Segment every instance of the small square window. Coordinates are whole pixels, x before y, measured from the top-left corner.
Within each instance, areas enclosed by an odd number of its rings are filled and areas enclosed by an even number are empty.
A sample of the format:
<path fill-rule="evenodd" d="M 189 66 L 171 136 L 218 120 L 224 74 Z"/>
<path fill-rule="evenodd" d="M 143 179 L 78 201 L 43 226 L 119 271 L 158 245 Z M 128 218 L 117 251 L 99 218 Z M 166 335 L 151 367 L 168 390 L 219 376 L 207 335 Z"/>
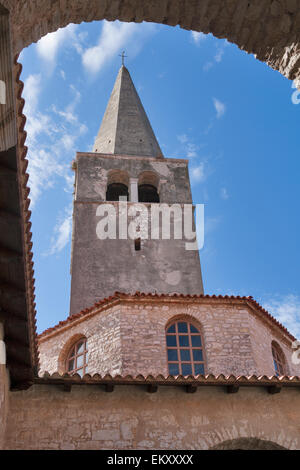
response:
<path fill-rule="evenodd" d="M 189 337 L 186 335 L 179 335 L 179 345 L 182 346 L 189 346 Z"/>
<path fill-rule="evenodd" d="M 178 332 L 181 333 L 188 333 L 187 323 L 185 322 L 178 322 Z"/>
<path fill-rule="evenodd" d="M 202 364 L 194 364 L 195 371 L 195 375 L 200 375 L 200 374 L 204 375 L 205 371 L 204 373 L 204 365 Z"/>
<path fill-rule="evenodd" d="M 167 335 L 167 346 L 169 346 L 176 347 L 177 345 L 176 340 L 176 336 L 174 335 Z"/>
<path fill-rule="evenodd" d="M 179 375 L 179 366 L 178 364 L 174 364 L 170 363 L 169 366 L 169 374 L 172 375 Z"/>
<path fill-rule="evenodd" d="M 196 336 L 191 336 L 192 346 L 195 347 L 201 347 L 201 340 L 200 335 L 194 335 Z"/>
<path fill-rule="evenodd" d="M 171 361 L 178 361 L 178 356 L 177 349 L 168 349 L 168 360 Z"/>
<path fill-rule="evenodd" d="M 172 325 L 168 328 L 167 333 L 175 333 L 175 324 Z"/>
<path fill-rule="evenodd" d="M 192 373 L 192 366 L 191 364 L 183 363 L 181 364 L 182 370 L 182 375 L 191 375 Z"/>
<path fill-rule="evenodd" d="M 193 349 L 193 358 L 195 362 L 198 361 L 202 362 L 203 361 L 203 357 L 202 350 L 200 349 Z"/>
<path fill-rule="evenodd" d="M 190 350 L 188 349 L 180 349 L 180 355 L 181 361 L 190 361 L 191 359 L 190 354 Z"/>

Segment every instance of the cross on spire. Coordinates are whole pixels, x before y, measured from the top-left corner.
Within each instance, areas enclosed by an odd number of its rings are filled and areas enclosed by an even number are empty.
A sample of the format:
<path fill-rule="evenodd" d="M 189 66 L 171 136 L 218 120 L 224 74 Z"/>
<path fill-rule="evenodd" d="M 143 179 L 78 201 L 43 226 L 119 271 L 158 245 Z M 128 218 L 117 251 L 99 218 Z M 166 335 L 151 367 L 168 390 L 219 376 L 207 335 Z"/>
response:
<path fill-rule="evenodd" d="M 125 55 L 125 51 L 123 51 L 121 55 L 120 53 L 119 55 L 122 59 L 122 64 L 124 67 L 124 58 L 128 56 Z"/>

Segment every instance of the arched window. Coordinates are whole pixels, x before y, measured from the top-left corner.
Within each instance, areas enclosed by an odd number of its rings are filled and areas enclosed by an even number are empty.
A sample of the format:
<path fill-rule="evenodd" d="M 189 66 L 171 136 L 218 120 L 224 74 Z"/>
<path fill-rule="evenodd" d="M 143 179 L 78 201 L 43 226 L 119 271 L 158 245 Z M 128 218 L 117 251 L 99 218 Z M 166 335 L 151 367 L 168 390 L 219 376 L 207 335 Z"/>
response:
<path fill-rule="evenodd" d="M 144 203 L 156 203 L 160 202 L 158 191 L 159 181 L 158 175 L 154 172 L 150 171 L 144 171 L 139 175 L 138 184 L 138 201 Z"/>
<path fill-rule="evenodd" d="M 113 169 L 108 172 L 107 178 L 107 182 L 106 201 L 119 201 L 120 196 L 126 197 L 127 202 L 129 199 L 129 190 L 128 192 L 129 184 L 129 176 L 127 172 L 123 170 L 117 169 Z"/>
<path fill-rule="evenodd" d="M 199 329 L 190 322 L 182 320 L 177 320 L 167 327 L 166 333 L 167 353 L 168 367 L 170 375 L 197 375 L 205 373 L 205 366 L 203 348 L 203 343 Z"/>
<path fill-rule="evenodd" d="M 82 338 L 76 342 L 72 347 L 67 357 L 66 364 L 66 371 L 71 375 L 76 373 L 82 376 L 87 373 L 88 369 L 88 353 L 87 342 L 86 338 Z"/>
<path fill-rule="evenodd" d="M 143 184 L 138 186 L 138 198 L 139 202 L 154 203 L 160 202 L 159 201 L 159 196 L 156 187 L 152 185 L 148 184 Z"/>
<path fill-rule="evenodd" d="M 126 197 L 127 202 L 128 201 L 129 195 L 128 188 L 125 184 L 121 183 L 112 183 L 108 185 L 106 195 L 106 201 L 119 201 L 120 196 Z"/>
<path fill-rule="evenodd" d="M 271 347 L 272 345 L 272 353 L 274 365 L 275 373 L 276 376 L 280 376 L 288 374 L 287 373 L 287 369 L 285 357 L 283 352 L 280 347 L 277 343 L 273 341 Z"/>

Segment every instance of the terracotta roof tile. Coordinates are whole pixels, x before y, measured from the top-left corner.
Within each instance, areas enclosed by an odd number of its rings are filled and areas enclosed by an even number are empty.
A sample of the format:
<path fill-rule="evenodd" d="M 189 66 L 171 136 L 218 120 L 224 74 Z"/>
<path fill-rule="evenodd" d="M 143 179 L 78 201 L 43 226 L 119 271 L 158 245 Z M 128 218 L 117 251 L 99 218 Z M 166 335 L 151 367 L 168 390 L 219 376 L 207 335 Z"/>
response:
<path fill-rule="evenodd" d="M 258 376 L 254 375 L 250 376 L 238 376 L 230 375 L 226 376 L 222 374 L 216 376 L 212 374 L 206 375 L 190 376 L 184 376 L 180 375 L 176 376 L 150 375 L 144 376 L 140 374 L 136 376 L 128 375 L 124 376 L 118 375 L 113 376 L 109 374 L 102 376 L 98 373 L 91 375 L 86 373 L 82 378 L 78 374 L 72 375 L 66 374 L 60 374 L 56 372 L 52 374 L 45 372 L 43 376 L 36 379 L 35 382 L 38 383 L 50 384 L 68 382 L 72 384 L 106 384 L 110 383 L 116 385 L 136 385 L 140 384 L 169 385 L 187 385 L 191 384 L 196 386 L 207 385 L 211 386 L 216 385 L 224 386 L 233 384 L 241 386 L 266 386 L 279 385 L 300 387 L 300 376 Z"/>
<path fill-rule="evenodd" d="M 25 101 L 21 96 L 24 88 L 24 83 L 19 79 L 22 71 L 22 66 L 18 61 L 17 55 L 14 62 L 16 73 L 15 83 L 16 89 L 18 136 L 18 159 L 19 157 L 18 167 L 20 175 L 20 202 L 23 209 L 23 227 L 25 250 L 25 265 L 27 286 L 28 312 L 28 319 L 32 359 L 33 366 L 38 366 L 38 349 L 36 327 L 36 311 L 35 296 L 34 277 L 32 245 L 31 237 L 32 238 L 31 228 L 32 225 L 30 221 L 31 213 L 29 209 L 30 201 L 29 197 L 30 189 L 27 185 L 29 176 L 26 171 L 28 166 L 28 161 L 26 158 L 28 148 L 24 145 L 28 134 L 24 130 L 26 118 L 23 112 Z"/>
<path fill-rule="evenodd" d="M 151 300 L 156 299 L 167 299 L 169 300 L 181 298 L 187 301 L 195 299 L 204 299 L 240 301 L 245 301 L 251 305 L 265 316 L 265 318 L 269 320 L 280 329 L 293 341 L 296 339 L 287 329 L 256 301 L 254 300 L 252 296 L 244 296 L 212 295 L 196 294 L 192 295 L 188 294 L 168 294 L 146 293 L 137 291 L 133 294 L 124 293 L 116 291 L 114 295 L 105 298 L 97 302 L 91 307 L 85 309 L 78 313 L 71 315 L 65 320 L 52 327 L 47 329 L 38 336 L 38 339 L 40 339 L 64 326 L 70 324 L 74 321 L 92 312 L 98 308 L 113 301 L 117 301 L 135 299 L 147 299 Z"/>

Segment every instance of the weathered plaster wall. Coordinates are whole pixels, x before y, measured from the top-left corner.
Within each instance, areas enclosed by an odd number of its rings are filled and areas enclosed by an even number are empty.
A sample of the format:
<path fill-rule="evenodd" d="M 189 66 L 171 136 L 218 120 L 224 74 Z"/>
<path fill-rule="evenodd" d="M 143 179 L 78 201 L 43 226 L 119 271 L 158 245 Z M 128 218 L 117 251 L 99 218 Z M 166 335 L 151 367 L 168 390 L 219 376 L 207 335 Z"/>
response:
<path fill-rule="evenodd" d="M 300 375 L 300 367 L 291 364 L 291 341 L 276 329 L 274 330 L 255 315 L 248 305 L 237 305 L 210 301 L 194 303 L 174 302 L 145 302 L 124 302 L 124 303 L 87 317 L 75 326 L 69 327 L 44 337 L 40 343 L 41 376 L 44 371 L 52 373 L 58 371 L 58 358 L 63 347 L 75 334 L 82 333 L 88 338 L 89 358 L 89 373 L 130 374 L 134 376 L 141 374 L 145 376 L 151 374 L 155 376 L 159 374 L 168 375 L 165 330 L 166 326 L 171 319 L 181 316 L 195 322 L 200 327 L 203 337 L 206 360 L 206 373 L 230 375 L 275 375 L 271 349 L 271 343 L 274 339 L 279 343 L 286 355 L 291 375 Z"/>
<path fill-rule="evenodd" d="M 157 176 L 160 202 L 168 204 L 191 204 L 191 194 L 186 161 L 169 159 L 160 160 L 151 158 L 103 157 L 93 154 L 77 154 L 76 189 L 74 203 L 71 279 L 71 299 L 70 314 L 76 313 L 92 305 L 100 299 L 111 295 L 116 291 L 132 293 L 137 291 L 167 293 L 178 292 L 186 294 L 203 294 L 202 280 L 198 250 L 186 250 L 186 239 L 175 239 L 171 230 L 171 239 L 163 240 L 161 233 L 158 240 L 152 238 L 149 223 L 148 239 L 142 240 L 141 251 L 135 251 L 134 240 L 129 237 L 125 240 L 119 239 L 119 202 L 113 203 L 117 216 L 117 226 L 116 239 L 99 239 L 96 231 L 98 223 L 104 218 L 97 215 L 98 206 L 105 202 L 107 183 L 110 170 L 122 170 L 131 178 L 138 180 L 140 175 L 149 170 Z M 150 214 L 151 205 L 148 203 L 149 222 Z M 128 225 L 132 218 L 128 217 Z"/>
<path fill-rule="evenodd" d="M 26 391 L 10 393 L 10 411 L 7 428 L 5 448 L 10 449 L 207 449 L 232 439 L 249 438 L 258 438 L 291 449 L 300 449 L 300 398 L 299 389 L 284 388 L 279 394 L 271 395 L 263 388 L 242 388 L 237 394 L 227 394 L 222 387 L 200 387 L 195 394 L 187 394 L 183 389 L 170 386 L 160 387 L 156 393 L 150 394 L 143 389 L 133 386 L 118 386 L 113 393 L 107 393 L 98 386 L 73 386 L 70 393 L 65 392 L 58 386 L 36 385 Z"/>
<path fill-rule="evenodd" d="M 75 202 L 102 202 L 106 200 L 107 179 L 110 171 L 115 170 L 121 170 L 127 173 L 129 177 L 138 179 L 141 174 L 147 170 L 156 174 L 159 182 L 159 190 L 160 202 L 170 204 L 177 203 L 188 204 L 192 204 L 191 191 L 189 182 L 188 165 L 188 161 L 184 160 L 167 158 L 163 159 L 143 157 L 115 156 L 90 153 L 77 153 L 76 164 L 76 187 Z"/>

